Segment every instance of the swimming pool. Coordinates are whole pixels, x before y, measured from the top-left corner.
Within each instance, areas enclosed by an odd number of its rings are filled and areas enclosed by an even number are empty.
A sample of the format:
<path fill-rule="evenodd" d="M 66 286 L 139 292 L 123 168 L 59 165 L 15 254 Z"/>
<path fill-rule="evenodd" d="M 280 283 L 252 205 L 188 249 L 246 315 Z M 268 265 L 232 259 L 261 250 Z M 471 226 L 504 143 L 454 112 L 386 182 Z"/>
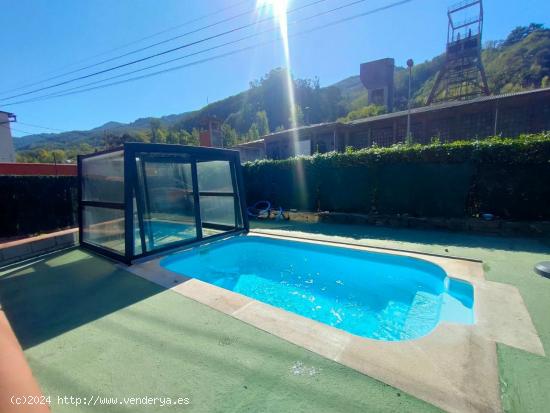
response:
<path fill-rule="evenodd" d="M 358 336 L 387 341 L 399 341 L 413 339 L 427 335 L 442 321 L 466 324 L 474 324 L 473 303 L 473 288 L 471 284 L 448 277 L 442 268 L 430 262 L 406 256 L 378 253 L 335 246 L 247 235 L 234 237 L 191 248 L 161 260 L 160 265 L 174 272 L 215 285 L 349 332 Z"/>

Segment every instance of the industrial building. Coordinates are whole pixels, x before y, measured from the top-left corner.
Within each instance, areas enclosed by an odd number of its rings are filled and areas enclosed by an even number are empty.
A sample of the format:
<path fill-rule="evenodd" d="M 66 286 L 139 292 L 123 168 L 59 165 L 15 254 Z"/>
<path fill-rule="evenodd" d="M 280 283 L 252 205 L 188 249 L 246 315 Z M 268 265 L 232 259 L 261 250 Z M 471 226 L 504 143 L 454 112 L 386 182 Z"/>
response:
<path fill-rule="evenodd" d="M 514 137 L 524 133 L 534 133 L 550 130 L 550 88 L 499 95 L 491 95 L 481 57 L 484 13 L 482 0 L 467 0 L 450 7 L 447 12 L 448 24 L 447 42 L 443 65 L 438 72 L 425 106 L 394 113 L 394 59 L 386 58 L 360 64 L 360 79 L 366 90 L 369 104 L 384 106 L 387 113 L 346 123 L 334 122 L 305 126 L 270 134 L 257 141 L 237 145 L 242 161 L 251 161 L 257 159 L 284 159 L 289 157 L 334 151 L 344 152 L 347 147 L 358 149 L 376 146 L 386 147 L 407 141 L 424 144 L 434 141 L 444 142 L 478 139 L 494 136 Z M 413 61 L 409 58 L 409 95 Z"/>
<path fill-rule="evenodd" d="M 465 101 L 450 101 L 412 109 L 411 114 L 411 133 L 413 142 L 427 144 L 436 139 L 442 142 L 450 142 L 458 140 L 480 139 L 492 136 L 499 136 L 513 137 L 523 133 L 534 133 L 550 130 L 550 88 L 534 90 L 494 96 L 483 96 Z M 305 126 L 269 134 L 256 141 L 242 144 L 234 147 L 241 152 L 241 159 L 248 162 L 257 159 L 283 159 L 298 155 L 308 155 L 333 151 L 343 152 L 347 146 L 357 149 L 378 146 L 388 146 L 405 141 L 406 133 L 407 111 L 400 111 L 353 121 L 348 123 L 334 122 Z"/>

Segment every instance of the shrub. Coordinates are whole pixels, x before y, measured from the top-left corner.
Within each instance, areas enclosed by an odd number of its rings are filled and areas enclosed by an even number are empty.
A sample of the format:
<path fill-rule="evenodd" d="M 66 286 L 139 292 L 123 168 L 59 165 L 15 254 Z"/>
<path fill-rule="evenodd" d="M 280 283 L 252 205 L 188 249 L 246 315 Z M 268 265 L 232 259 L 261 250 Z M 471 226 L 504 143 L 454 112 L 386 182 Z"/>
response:
<path fill-rule="evenodd" d="M 534 135 L 524 135 L 513 139 L 496 137 L 478 141 L 458 141 L 442 144 L 435 142 L 429 145 L 396 145 L 387 148 L 375 147 L 342 153 L 334 152 L 284 160 L 262 160 L 245 164 L 244 171 L 248 203 L 265 198 L 285 208 L 342 212 L 404 214 L 418 216 L 463 217 L 488 212 L 507 218 L 520 219 L 550 219 L 550 133 Z"/>
<path fill-rule="evenodd" d="M 0 176 L 0 203 L 1 207 L 0 220 L 0 237 L 7 237 L 40 233 L 77 225 L 77 177 L 31 176 Z"/>

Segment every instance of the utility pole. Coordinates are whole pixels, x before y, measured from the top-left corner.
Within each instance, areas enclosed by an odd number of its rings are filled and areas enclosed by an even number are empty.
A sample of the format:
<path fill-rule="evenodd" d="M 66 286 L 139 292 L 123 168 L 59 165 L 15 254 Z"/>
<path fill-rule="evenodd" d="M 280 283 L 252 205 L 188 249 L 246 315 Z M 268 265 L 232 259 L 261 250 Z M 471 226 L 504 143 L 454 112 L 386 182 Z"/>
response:
<path fill-rule="evenodd" d="M 498 136 L 498 118 L 499 114 L 498 99 L 495 104 L 495 108 L 494 127 L 494 136 Z"/>
<path fill-rule="evenodd" d="M 408 88 L 408 104 L 407 123 L 406 142 L 408 143 L 412 142 L 411 129 L 411 94 L 412 74 L 412 70 L 414 63 L 413 59 L 408 59 L 407 62 L 407 66 L 409 71 Z"/>

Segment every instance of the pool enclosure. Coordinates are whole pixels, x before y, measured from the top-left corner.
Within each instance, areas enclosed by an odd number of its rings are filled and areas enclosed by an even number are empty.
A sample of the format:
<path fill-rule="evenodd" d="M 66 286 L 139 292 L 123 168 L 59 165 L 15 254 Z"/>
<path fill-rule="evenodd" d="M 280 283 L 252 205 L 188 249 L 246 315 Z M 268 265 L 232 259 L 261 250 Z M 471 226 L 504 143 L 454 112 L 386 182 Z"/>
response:
<path fill-rule="evenodd" d="M 109 257 L 129 263 L 139 258 L 213 237 L 247 231 L 248 225 L 239 153 L 231 150 L 175 145 L 135 143 L 127 143 L 121 148 L 78 157 L 79 197 L 79 232 L 81 245 Z"/>

